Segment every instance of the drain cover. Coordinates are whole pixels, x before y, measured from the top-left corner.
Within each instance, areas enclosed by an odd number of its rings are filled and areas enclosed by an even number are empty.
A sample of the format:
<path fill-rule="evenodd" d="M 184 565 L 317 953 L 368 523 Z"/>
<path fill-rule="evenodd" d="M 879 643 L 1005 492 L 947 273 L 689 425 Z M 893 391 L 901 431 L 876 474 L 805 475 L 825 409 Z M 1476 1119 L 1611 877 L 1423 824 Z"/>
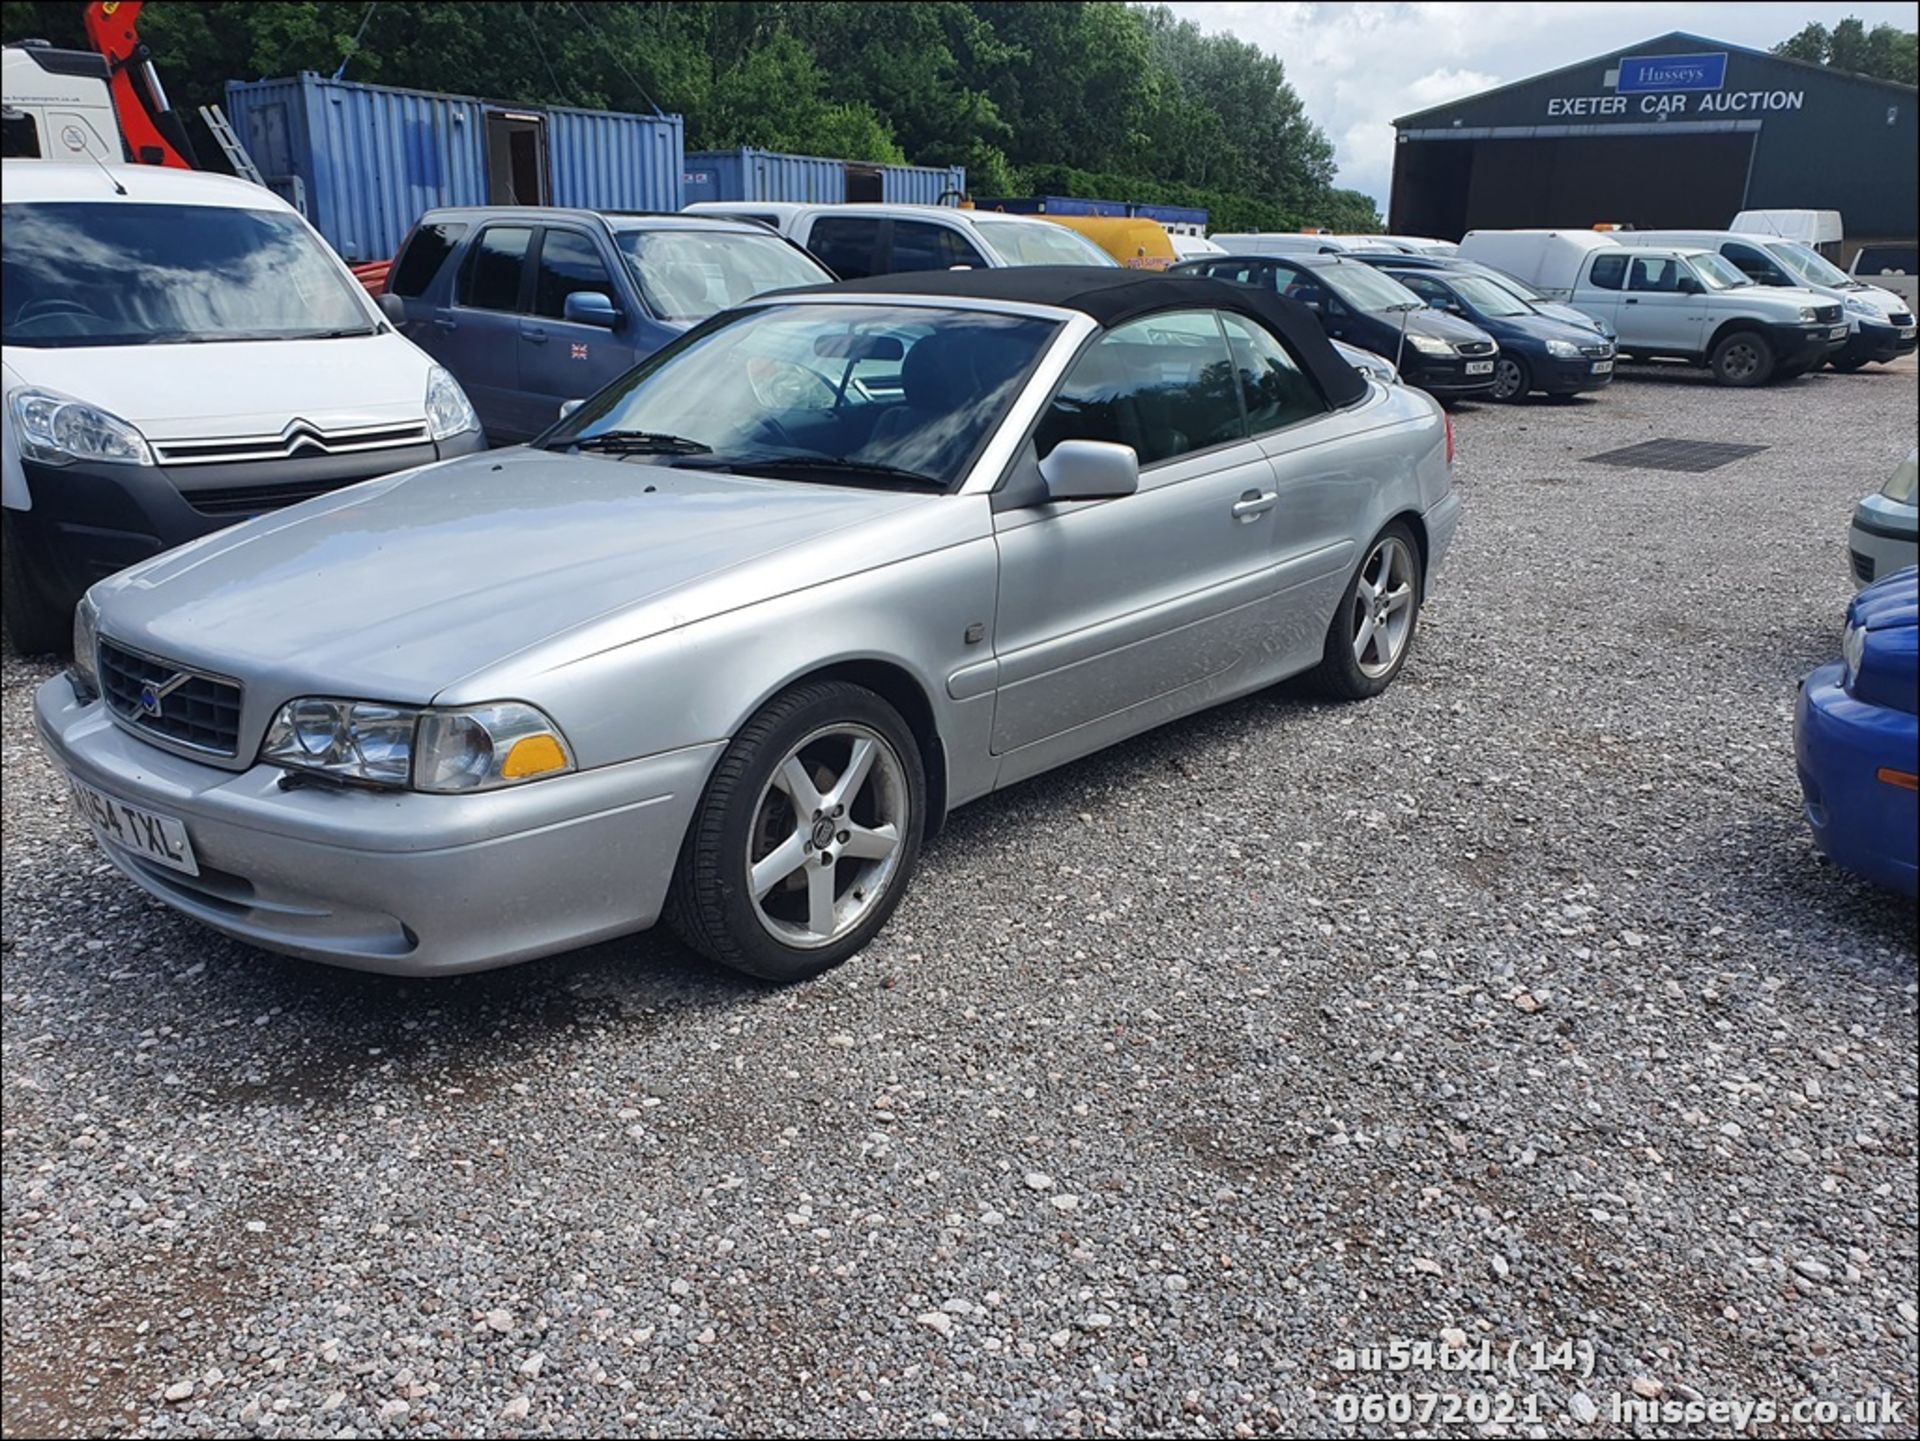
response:
<path fill-rule="evenodd" d="M 1765 445 L 1749 445 L 1667 438 L 1660 438 L 1588 457 L 1586 462 L 1646 469 L 1688 473 L 1704 473 L 1768 449 Z"/>

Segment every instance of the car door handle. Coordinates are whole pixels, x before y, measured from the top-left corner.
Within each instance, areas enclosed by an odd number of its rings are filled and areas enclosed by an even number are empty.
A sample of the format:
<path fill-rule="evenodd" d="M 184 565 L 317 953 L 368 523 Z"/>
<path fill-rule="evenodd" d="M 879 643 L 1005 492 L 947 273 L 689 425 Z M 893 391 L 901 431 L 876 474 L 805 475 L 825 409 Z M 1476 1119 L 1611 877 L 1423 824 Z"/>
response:
<path fill-rule="evenodd" d="M 520 332 L 522 338 L 534 343 L 545 343 L 548 339 L 548 333 L 544 328 L 534 327 L 523 327 Z"/>
<path fill-rule="evenodd" d="M 454 319 L 447 317 L 434 317 L 431 324 L 444 331 L 450 331 L 456 328 L 457 323 Z"/>
<path fill-rule="evenodd" d="M 1623 303 L 1631 305 L 1640 303 L 1638 299 L 1630 297 L 1625 299 Z"/>
<path fill-rule="evenodd" d="M 1231 506 L 1231 513 L 1236 520 L 1246 522 L 1274 507 L 1278 498 L 1277 492 L 1270 491 L 1248 490 Z"/>

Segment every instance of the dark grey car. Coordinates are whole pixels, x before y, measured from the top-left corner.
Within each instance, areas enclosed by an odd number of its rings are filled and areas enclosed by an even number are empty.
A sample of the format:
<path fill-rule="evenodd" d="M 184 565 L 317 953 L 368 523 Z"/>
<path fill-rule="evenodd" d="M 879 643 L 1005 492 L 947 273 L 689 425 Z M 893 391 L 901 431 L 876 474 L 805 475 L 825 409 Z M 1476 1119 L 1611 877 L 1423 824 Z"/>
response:
<path fill-rule="evenodd" d="M 396 258 L 381 305 L 397 327 L 459 379 L 494 443 L 523 442 L 552 424 L 562 403 L 591 395 L 698 322 L 766 291 L 816 284 L 835 277 L 796 244 L 749 223 L 668 215 L 617 215 L 549 207 L 484 207 L 431 210 L 415 225 Z"/>

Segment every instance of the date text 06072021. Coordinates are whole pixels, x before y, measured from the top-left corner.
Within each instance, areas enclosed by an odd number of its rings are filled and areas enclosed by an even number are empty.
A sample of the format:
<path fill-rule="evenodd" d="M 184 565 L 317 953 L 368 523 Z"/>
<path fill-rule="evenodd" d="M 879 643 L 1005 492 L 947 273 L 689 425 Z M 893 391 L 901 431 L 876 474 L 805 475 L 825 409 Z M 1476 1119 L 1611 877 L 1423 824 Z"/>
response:
<path fill-rule="evenodd" d="M 1592 1375 L 1596 1352 L 1591 1341 L 1512 1341 L 1497 1343 L 1489 1337 L 1470 1342 L 1463 1337 L 1438 1340 L 1395 1337 L 1376 1345 L 1338 1348 L 1333 1369 L 1347 1374 L 1429 1372 L 1458 1373 L 1503 1373 L 1516 1378 L 1526 1373 L 1555 1372 L 1586 1378 Z"/>

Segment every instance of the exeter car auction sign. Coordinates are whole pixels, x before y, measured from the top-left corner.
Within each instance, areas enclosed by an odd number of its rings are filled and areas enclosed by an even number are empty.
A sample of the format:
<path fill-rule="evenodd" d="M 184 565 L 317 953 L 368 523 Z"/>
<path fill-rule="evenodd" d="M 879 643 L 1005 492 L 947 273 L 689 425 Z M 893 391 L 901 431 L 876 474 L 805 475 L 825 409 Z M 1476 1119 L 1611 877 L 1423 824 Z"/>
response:
<path fill-rule="evenodd" d="M 1622 58 L 1603 80 L 1615 93 L 1548 98 L 1545 113 L 1554 119 L 1647 116 L 1661 119 L 1686 114 L 1722 114 L 1801 110 L 1805 92 L 1798 90 L 1725 91 L 1728 54 L 1722 52 L 1706 54 Z"/>

